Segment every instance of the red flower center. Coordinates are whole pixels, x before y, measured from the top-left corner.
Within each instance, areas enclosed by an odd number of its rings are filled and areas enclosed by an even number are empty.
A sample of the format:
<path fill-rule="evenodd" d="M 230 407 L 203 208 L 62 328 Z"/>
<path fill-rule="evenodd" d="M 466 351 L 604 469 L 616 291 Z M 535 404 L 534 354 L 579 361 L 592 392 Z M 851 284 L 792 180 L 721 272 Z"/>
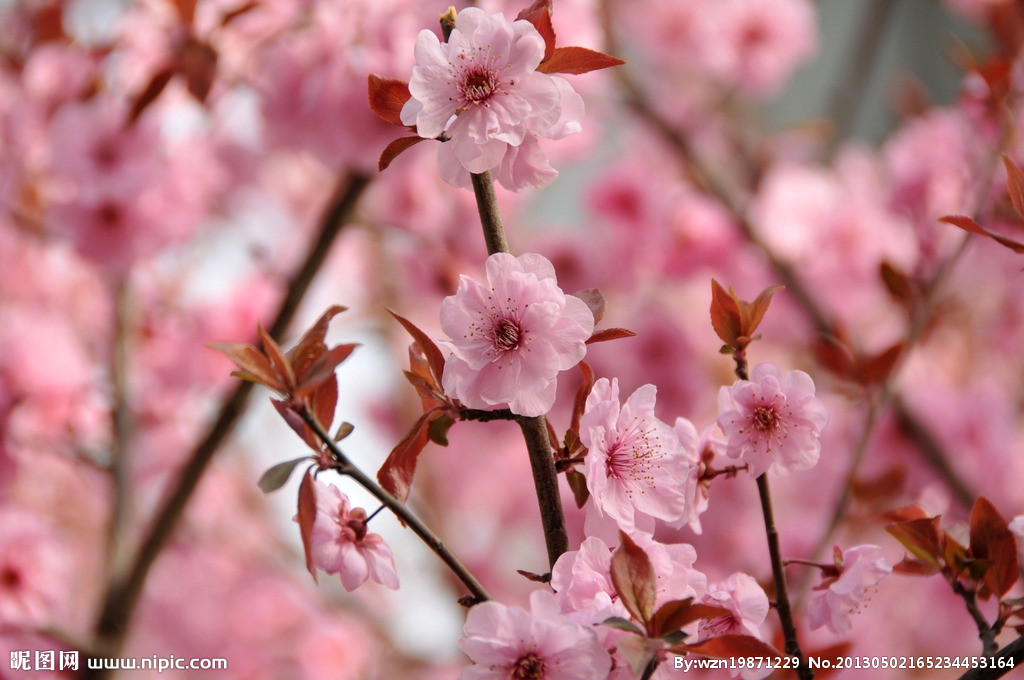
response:
<path fill-rule="evenodd" d="M 779 421 L 775 410 L 771 407 L 760 406 L 753 410 L 753 422 L 755 427 L 759 430 L 767 432 L 776 430 L 779 426 Z"/>
<path fill-rule="evenodd" d="M 495 348 L 502 351 L 509 351 L 517 349 L 520 343 L 522 333 L 518 323 L 510 319 L 502 318 L 493 326 L 493 340 Z"/>
<path fill-rule="evenodd" d="M 530 651 L 518 659 L 512 669 L 511 676 L 514 680 L 540 680 L 545 676 L 546 666 L 543 659 L 534 652 Z"/>

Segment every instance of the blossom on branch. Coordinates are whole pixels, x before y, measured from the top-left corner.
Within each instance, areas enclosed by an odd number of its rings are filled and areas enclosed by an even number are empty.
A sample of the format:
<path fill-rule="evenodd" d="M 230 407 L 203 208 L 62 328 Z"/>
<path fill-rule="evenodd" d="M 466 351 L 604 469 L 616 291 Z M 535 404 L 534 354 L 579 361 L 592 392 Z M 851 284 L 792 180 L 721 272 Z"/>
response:
<path fill-rule="evenodd" d="M 513 678 L 528 680 L 600 680 L 608 677 L 611 667 L 611 658 L 592 629 L 576 622 L 561 614 L 558 603 L 548 590 L 536 590 L 530 595 L 530 611 L 492 601 L 484 602 L 473 607 L 466 618 L 465 637 L 460 639 L 459 646 L 475 664 L 463 671 L 462 680 L 506 680 Z"/>
<path fill-rule="evenodd" d="M 557 374 L 576 365 L 585 355 L 585 343 L 593 331 L 594 315 L 581 299 L 564 293 L 557 285 L 553 265 L 541 255 L 530 253 L 515 257 L 507 253 L 495 253 L 486 262 L 486 284 L 461 275 L 456 295 L 444 298 L 441 308 L 441 327 L 451 339 L 449 344 L 453 351 L 445 364 L 442 381 L 446 393 L 453 395 L 469 408 L 489 410 L 508 408 L 515 414 L 530 417 L 543 415 L 551 408 L 555 400 Z"/>
<path fill-rule="evenodd" d="M 316 499 L 316 513 L 311 536 L 311 553 L 315 565 L 330 574 L 339 573 L 344 587 L 349 593 L 369 579 L 392 589 L 397 589 L 399 585 L 391 550 L 382 537 L 367 530 L 367 513 L 361 508 L 353 508 L 348 497 L 335 487 L 313 479 Z"/>
<path fill-rule="evenodd" d="M 617 379 L 602 378 L 596 382 L 587 399 L 585 410 L 580 422 L 580 439 L 588 449 L 586 457 L 586 478 L 592 501 L 601 513 L 614 519 L 623 530 L 632 530 L 639 519 L 651 517 L 673 522 L 689 516 L 685 489 L 696 451 L 688 452 L 672 427 L 654 416 L 656 389 L 654 385 L 645 385 L 636 390 L 624 403 L 620 403 Z M 697 442 L 695 437 L 688 439 L 688 445 L 696 446 Z"/>
<path fill-rule="evenodd" d="M 816 589 L 807 606 L 808 622 L 812 629 L 826 626 L 837 635 L 847 635 L 851 629 L 849 615 L 858 611 L 861 604 L 867 599 L 868 589 L 874 586 L 883 578 L 892 572 L 892 568 L 882 554 L 881 548 L 874 545 L 859 545 L 843 553 L 836 549 L 836 559 L 839 576 L 828 579 Z"/>
<path fill-rule="evenodd" d="M 703 602 L 731 610 L 733 615 L 701 622 L 699 629 L 701 640 L 728 634 L 743 634 L 762 639 L 760 627 L 765 621 L 769 608 L 769 601 L 764 591 L 754 578 L 742 572 L 738 572 L 729 576 L 725 581 L 709 585 Z"/>
<path fill-rule="evenodd" d="M 442 43 L 432 31 L 421 30 L 415 45 L 416 61 L 409 84 L 410 97 L 401 111 L 402 124 L 416 126 L 418 136 L 430 139 L 446 137 L 445 149 L 440 160 L 445 180 L 461 185 L 465 173 L 481 173 L 502 167 L 503 183 L 516 189 L 514 167 L 526 163 L 535 170 L 528 177 L 534 183 L 546 174 L 548 182 L 554 176 L 543 158 L 537 159 L 535 151 L 517 161 L 515 148 L 528 141 L 535 148 L 536 136 L 555 139 L 581 131 L 583 100 L 564 79 L 536 70 L 545 56 L 546 41 L 531 22 L 525 20 L 507 21 L 501 13 L 489 14 L 472 6 L 459 12 L 447 42 Z M 465 170 L 457 173 L 454 161 Z"/>
<path fill-rule="evenodd" d="M 748 464 L 750 475 L 757 477 L 770 469 L 775 474 L 784 474 L 815 466 L 820 454 L 820 434 L 830 418 L 823 403 L 815 397 L 814 383 L 808 374 L 797 370 L 784 373 L 774 365 L 763 363 L 752 368 L 750 380 L 738 380 L 730 387 L 722 387 L 719 396 L 719 414 L 717 420 L 727 439 L 726 455 Z"/>

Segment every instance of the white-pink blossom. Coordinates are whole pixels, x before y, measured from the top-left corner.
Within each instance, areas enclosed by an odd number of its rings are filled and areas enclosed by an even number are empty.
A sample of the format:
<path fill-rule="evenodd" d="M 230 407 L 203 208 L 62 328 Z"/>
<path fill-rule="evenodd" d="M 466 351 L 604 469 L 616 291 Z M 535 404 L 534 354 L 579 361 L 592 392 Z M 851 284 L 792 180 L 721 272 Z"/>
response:
<path fill-rule="evenodd" d="M 733 614 L 701 622 L 699 629 L 701 640 L 728 634 L 739 634 L 748 635 L 761 639 L 760 625 L 765 621 L 769 608 L 769 601 L 764 591 L 754 578 L 742 572 L 738 572 L 729 576 L 725 581 L 709 585 L 703 601 L 709 604 L 729 609 Z"/>
<path fill-rule="evenodd" d="M 563 615 L 553 595 L 548 590 L 537 590 L 530 594 L 530 611 L 492 601 L 484 602 L 473 607 L 468 614 L 464 630 L 466 635 L 459 640 L 459 646 L 475 664 L 462 673 L 461 680 L 601 680 L 608 677 L 611 667 L 611 659 L 592 628 L 580 624 Z"/>
<path fill-rule="evenodd" d="M 453 353 L 446 362 L 442 379 L 445 391 L 459 399 L 466 407 L 489 410 L 507 408 L 519 415 L 531 417 L 548 413 L 554 402 L 558 373 L 576 365 L 586 353 L 585 342 L 593 331 L 594 320 L 591 311 L 581 299 L 565 294 L 557 285 L 554 269 L 548 260 L 537 254 L 529 253 L 516 257 L 506 253 L 496 253 L 487 258 L 485 284 L 461 275 L 456 295 L 445 298 L 441 307 L 441 327 L 449 337 Z"/>
<path fill-rule="evenodd" d="M 442 43 L 431 30 L 420 31 L 415 47 L 416 61 L 409 84 L 410 96 L 401 113 L 402 123 L 416 126 L 419 136 L 432 139 L 445 135 L 448 158 L 442 157 L 442 167 L 450 164 L 452 155 L 467 172 L 480 173 L 498 168 L 512 152 L 505 175 L 517 164 L 513 150 L 533 135 L 553 139 L 580 131 L 583 112 L 583 100 L 564 79 L 536 71 L 545 53 L 545 41 L 533 24 L 524 20 L 508 22 L 501 13 L 492 14 L 470 7 L 459 12 L 447 42 Z M 529 164 L 535 168 L 546 165 L 530 159 Z M 450 167 L 445 175 L 449 182 L 453 174 Z"/>
<path fill-rule="evenodd" d="M 808 622 L 813 630 L 826 625 L 835 635 L 846 635 L 851 631 L 850 615 L 858 611 L 861 603 L 865 601 L 869 590 L 893 570 L 883 555 L 881 548 L 875 545 L 860 545 L 846 551 L 842 554 L 839 577 L 825 582 L 816 589 L 807 605 Z"/>
<path fill-rule="evenodd" d="M 622 404 L 619 399 L 618 381 L 602 378 L 595 383 L 587 399 L 580 425 L 580 439 L 588 449 L 586 456 L 586 478 L 592 501 L 601 513 L 611 517 L 625 530 L 632 530 L 639 518 L 652 517 L 671 522 L 688 516 L 688 505 L 684 489 L 692 465 L 691 459 L 673 428 L 657 418 L 654 413 L 656 387 L 650 384 L 640 387 Z"/>
<path fill-rule="evenodd" d="M 311 534 L 312 554 L 315 565 L 329 574 L 338 573 L 346 590 L 350 592 L 369 579 L 392 589 L 397 589 L 399 585 L 391 550 L 382 537 L 367 530 L 367 513 L 361 508 L 353 508 L 348 497 L 334 486 L 314 480 L 317 511 Z"/>
<path fill-rule="evenodd" d="M 763 363 L 753 367 L 749 380 L 738 380 L 732 386 L 720 388 L 718 422 L 727 439 L 726 454 L 747 464 L 751 475 L 757 477 L 770 469 L 774 474 L 784 474 L 814 466 L 820 455 L 820 434 L 830 418 L 823 402 L 815 397 L 814 382 L 808 374 L 797 370 L 784 373 L 774 365 Z"/>

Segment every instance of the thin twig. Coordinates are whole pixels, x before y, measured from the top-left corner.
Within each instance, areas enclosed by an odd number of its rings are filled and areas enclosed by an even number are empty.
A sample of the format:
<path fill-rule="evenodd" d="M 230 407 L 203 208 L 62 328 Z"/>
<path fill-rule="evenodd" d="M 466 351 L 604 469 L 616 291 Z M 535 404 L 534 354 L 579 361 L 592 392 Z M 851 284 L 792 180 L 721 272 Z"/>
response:
<path fill-rule="evenodd" d="M 132 517 L 129 472 L 129 451 L 132 432 L 132 420 L 127 382 L 129 339 L 128 320 L 130 316 L 130 289 L 126 278 L 121 278 L 115 286 L 115 307 L 114 342 L 110 370 L 113 403 L 112 416 L 114 437 L 112 443 L 109 467 L 113 483 L 113 506 L 109 530 L 110 559 L 108 569 L 112 581 L 124 570 L 129 556 L 125 540 Z"/>
<path fill-rule="evenodd" d="M 1005 646 L 997 654 L 985 658 L 986 668 L 975 668 L 963 674 L 958 680 L 995 680 L 1006 675 L 1015 668 L 1024 664 L 1024 636 L 1021 636 Z"/>
<path fill-rule="evenodd" d="M 311 414 L 307 412 L 300 414 L 304 421 L 317 435 L 321 441 L 331 452 L 341 465 L 338 472 L 351 478 L 370 493 L 405 524 L 441 559 L 472 594 L 476 602 L 488 600 L 490 596 L 482 585 L 451 551 L 406 505 L 386 491 L 360 469 L 349 461 L 347 457 Z"/>
<path fill-rule="evenodd" d="M 964 601 L 968 612 L 974 621 L 979 631 L 979 638 L 982 642 L 982 652 L 985 657 L 992 657 L 998 649 L 996 638 L 998 631 L 995 626 L 990 625 L 978 606 L 976 595 L 974 591 L 964 587 L 959 580 L 953 580 L 951 584 L 953 592 L 960 596 Z"/>
<path fill-rule="evenodd" d="M 158 510 L 152 525 L 142 541 L 133 562 L 123 575 L 110 584 L 96 625 L 97 653 L 106 656 L 116 656 L 123 645 L 130 621 L 152 566 L 173 532 L 210 461 L 230 434 L 246 408 L 253 384 L 243 380 L 222 405 L 220 410 L 205 436 L 198 443 L 182 469 L 175 485 Z M 344 177 L 321 220 L 321 231 L 303 263 L 292 278 L 269 331 L 271 337 L 280 338 L 291 322 L 309 286 L 325 260 L 333 242 L 353 211 L 358 199 L 369 182 L 369 177 L 360 173 L 353 173 Z M 85 677 L 94 680 L 110 675 L 106 670 L 86 671 Z"/>
<path fill-rule="evenodd" d="M 501 252 L 510 253 L 493 184 L 493 180 L 489 172 L 471 174 L 473 188 L 480 217 L 485 242 L 488 254 Z"/>

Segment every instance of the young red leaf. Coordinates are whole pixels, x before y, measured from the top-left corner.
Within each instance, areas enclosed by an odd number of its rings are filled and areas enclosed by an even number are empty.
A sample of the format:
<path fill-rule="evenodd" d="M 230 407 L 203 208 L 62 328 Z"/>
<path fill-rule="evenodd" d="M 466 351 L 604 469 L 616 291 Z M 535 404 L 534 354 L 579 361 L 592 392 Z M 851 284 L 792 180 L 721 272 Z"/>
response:
<path fill-rule="evenodd" d="M 1024 218 L 1024 172 L 1004 153 L 1002 157 L 1007 173 L 1007 183 L 1008 193 L 1012 204 L 1018 215 Z"/>
<path fill-rule="evenodd" d="M 317 436 L 310 428 L 305 421 L 282 400 L 275 399 L 271 399 L 272 404 L 290 428 L 314 451 L 319 455 L 321 452 L 321 444 Z"/>
<path fill-rule="evenodd" d="M 276 392 L 283 393 L 284 388 L 272 369 L 266 356 L 255 347 L 247 343 L 207 342 L 208 347 L 224 354 L 241 369 L 232 374 L 241 379 L 260 384 Z"/>
<path fill-rule="evenodd" d="M 147 85 L 138 96 L 136 96 L 132 105 L 128 119 L 130 123 L 134 123 L 142 114 L 157 98 L 162 92 L 175 74 L 177 70 L 175 66 L 170 66 L 156 72 L 151 78 Z"/>
<path fill-rule="evenodd" d="M 311 371 L 313 366 L 319 361 L 327 350 L 325 339 L 329 323 L 334 317 L 348 308 L 338 305 L 333 305 L 326 310 L 303 334 L 295 346 L 285 354 L 299 381 Z"/>
<path fill-rule="evenodd" d="M 374 74 L 368 74 L 368 100 L 371 110 L 384 120 L 395 125 L 404 126 L 401 120 L 401 111 L 405 104 L 411 97 L 407 82 Z"/>
<path fill-rule="evenodd" d="M 719 338 L 729 347 L 735 347 L 737 340 L 742 334 L 741 314 L 737 299 L 730 289 L 728 293 L 716 280 L 712 279 L 712 301 L 710 310 L 712 325 Z"/>
<path fill-rule="evenodd" d="M 284 387 L 282 394 L 290 396 L 294 393 L 296 385 L 295 375 L 290 363 L 278 343 L 266 332 L 261 323 L 258 323 L 258 332 L 264 352 L 269 362 L 270 367 L 277 379 Z"/>
<path fill-rule="evenodd" d="M 748 336 L 754 335 L 768 308 L 774 294 L 786 288 L 781 285 L 775 285 L 769 287 L 762 291 L 754 301 L 741 310 L 746 313 L 744 315 L 744 334 Z"/>
<path fill-rule="evenodd" d="M 516 20 L 526 20 L 533 24 L 545 41 L 545 51 L 541 64 L 550 59 L 555 49 L 556 38 L 551 19 L 552 5 L 551 0 L 537 0 L 534 4 L 520 12 L 517 16 Z"/>
<path fill-rule="evenodd" d="M 198 0 L 172 0 L 172 4 L 177 11 L 182 26 L 190 26 L 193 21 L 195 10 Z"/>
<path fill-rule="evenodd" d="M 581 300 L 587 305 L 594 317 L 595 326 L 603 319 L 607 305 L 606 299 L 599 289 L 594 288 L 577 291 L 573 295 Z"/>
<path fill-rule="evenodd" d="M 298 377 L 295 392 L 296 396 L 304 396 L 316 389 L 325 381 L 336 380 L 335 369 L 344 361 L 361 345 L 357 344 L 344 344 L 333 347 L 319 355 L 312 365 L 308 366 L 304 373 L 294 371 Z"/>
<path fill-rule="evenodd" d="M 943 546 L 943 535 L 939 528 L 939 517 L 935 517 L 916 519 L 886 526 L 886 531 L 898 540 L 917 558 L 928 565 L 937 566 L 944 553 Z"/>
<path fill-rule="evenodd" d="M 556 73 L 581 74 L 597 70 L 624 64 L 624 60 L 590 49 L 576 46 L 555 48 L 552 53 L 550 58 L 543 62 L 537 67 L 537 71 L 549 74 Z"/>
<path fill-rule="evenodd" d="M 999 597 L 1005 595 L 1016 582 L 1019 576 L 1019 568 L 1016 541 L 1006 521 L 986 497 L 979 497 L 975 503 L 970 516 L 970 550 L 973 557 L 980 561 L 986 561 L 990 563 L 985 572 L 983 580 L 985 587 L 980 594 L 984 599 L 993 594 Z"/>
<path fill-rule="evenodd" d="M 316 501 L 312 475 L 308 470 L 300 485 L 298 496 L 298 512 L 297 517 L 305 555 L 307 569 L 313 577 L 314 581 L 318 583 L 317 570 L 313 560 L 311 539 L 313 526 L 317 511 Z"/>
<path fill-rule="evenodd" d="M 333 425 L 339 393 L 337 377 L 332 376 L 332 378 L 321 382 L 312 393 L 310 401 L 311 410 L 317 421 L 325 431 L 329 432 Z"/>
<path fill-rule="evenodd" d="M 652 635 L 658 637 L 663 637 L 676 632 L 693 622 L 702 619 L 729 617 L 733 615 L 731 610 L 721 607 L 699 603 L 693 603 L 693 598 L 667 602 L 656 611 L 653 618 Z"/>
<path fill-rule="evenodd" d="M 835 336 L 822 336 L 818 337 L 814 344 L 813 349 L 816 359 L 836 377 L 857 382 L 859 370 L 858 366 L 859 362 L 857 358 L 845 343 Z"/>
<path fill-rule="evenodd" d="M 905 558 L 893 566 L 893 572 L 905 575 L 916 576 L 930 576 L 940 572 L 940 567 L 936 564 L 926 564 L 915 559 L 909 558 Z"/>
<path fill-rule="evenodd" d="M 590 344 L 624 338 L 634 337 L 636 333 L 627 329 L 621 328 L 609 328 L 594 332 L 585 342 L 585 344 Z"/>
<path fill-rule="evenodd" d="M 610 572 L 612 582 L 623 604 L 629 612 L 649 630 L 654 613 L 654 607 L 656 595 L 656 576 L 648 555 L 624 532 L 620 531 L 620 547 L 613 553 Z"/>
<path fill-rule="evenodd" d="M 906 305 L 917 299 L 917 287 L 908 274 L 886 260 L 879 264 L 879 274 L 889 293 L 896 301 Z"/>
<path fill-rule="evenodd" d="M 864 366 L 863 374 L 862 378 L 864 383 L 868 385 L 878 385 L 885 381 L 889 376 L 903 352 L 904 346 L 902 342 L 898 342 L 867 360 Z"/>
<path fill-rule="evenodd" d="M 689 645 L 684 644 L 673 647 L 670 651 L 677 654 L 690 653 L 713 658 L 757 657 L 766 658 L 777 658 L 783 656 L 778 650 L 764 642 L 751 636 L 736 634 L 727 634 Z"/>
<path fill-rule="evenodd" d="M 429 431 L 432 421 L 442 416 L 443 412 L 439 408 L 422 414 L 407 434 L 392 450 L 377 474 L 378 481 L 385 490 L 403 502 L 407 499 L 419 456 L 430 440 Z"/>
<path fill-rule="evenodd" d="M 1006 247 L 1020 254 L 1024 254 L 1024 243 L 1019 242 L 991 231 L 983 227 L 970 217 L 962 216 L 943 216 L 938 220 L 956 226 L 972 233 L 989 237 Z"/>
<path fill-rule="evenodd" d="M 214 48 L 205 42 L 189 37 L 182 46 L 179 53 L 180 69 L 184 76 L 188 90 L 198 102 L 205 103 L 211 89 L 217 73 L 218 54 Z"/>
<path fill-rule="evenodd" d="M 589 498 L 589 490 L 586 484 L 586 476 L 577 470 L 568 470 L 565 474 L 568 483 L 573 493 L 575 505 L 581 510 Z"/>
<path fill-rule="evenodd" d="M 396 139 L 388 144 L 380 155 L 378 163 L 378 170 L 381 172 L 385 170 L 398 155 L 425 139 L 425 138 L 417 136 L 409 136 Z"/>
<path fill-rule="evenodd" d="M 440 384 L 445 362 L 444 356 L 435 343 L 421 330 L 408 320 L 390 310 L 387 310 L 389 314 L 399 322 L 413 338 L 426 357 L 431 371 L 437 383 Z"/>
<path fill-rule="evenodd" d="M 266 470 L 261 476 L 258 485 L 263 493 L 270 493 L 279 489 L 287 482 L 291 474 L 296 466 L 303 461 L 311 460 L 308 456 L 304 456 L 292 460 L 279 463 Z"/>

